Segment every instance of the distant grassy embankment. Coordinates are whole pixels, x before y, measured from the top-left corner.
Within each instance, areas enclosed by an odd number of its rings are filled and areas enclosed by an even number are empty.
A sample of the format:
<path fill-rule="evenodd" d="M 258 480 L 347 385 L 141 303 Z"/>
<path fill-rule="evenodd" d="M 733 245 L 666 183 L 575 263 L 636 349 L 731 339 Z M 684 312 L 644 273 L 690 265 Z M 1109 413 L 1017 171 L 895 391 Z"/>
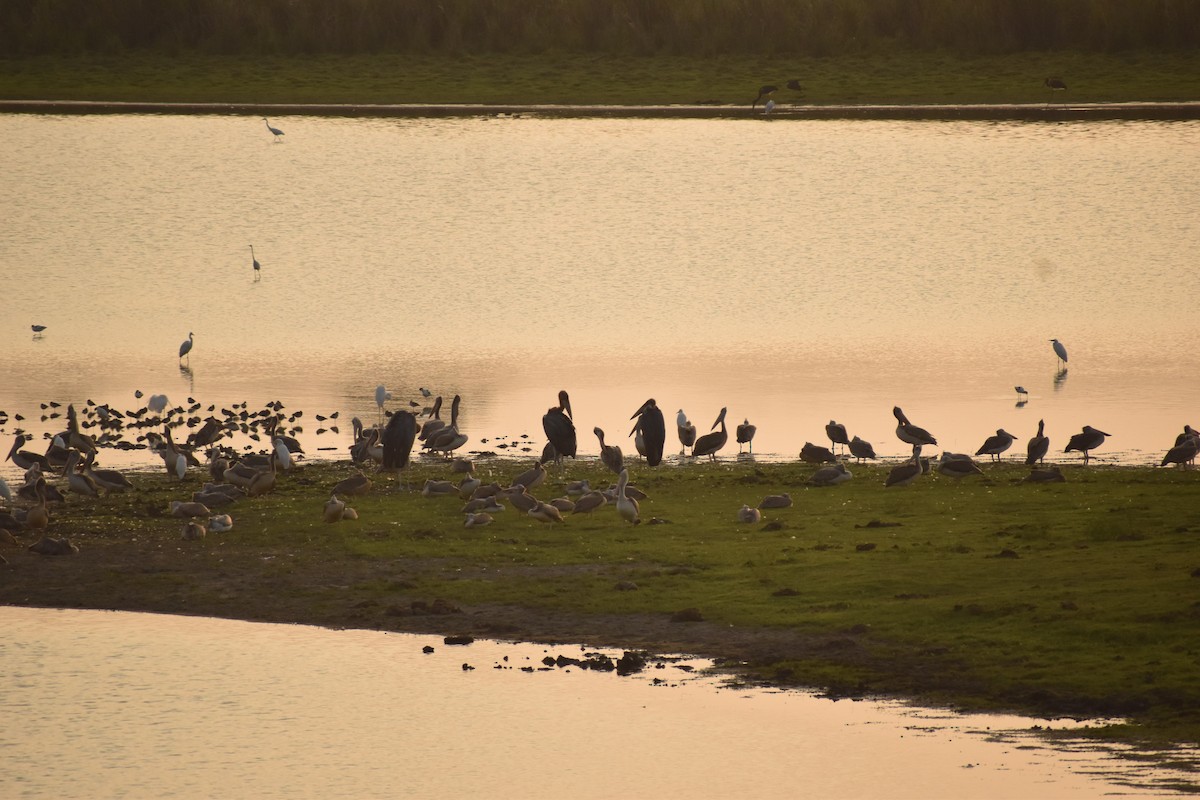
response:
<path fill-rule="evenodd" d="M 542 0 L 354 0 L 258 0 L 236 4 L 220 0 L 130 0 L 104 4 L 89 0 L 10 0 L 0 5 L 0 97 L 10 99 L 67 99 L 204 102 L 687 104 L 749 102 L 760 84 L 800 80 L 804 94 L 781 90 L 776 101 L 819 104 L 1044 102 L 1046 75 L 1062 76 L 1071 88 L 1059 99 L 1074 102 L 1184 101 L 1200 99 L 1200 3 L 1132 3 L 1125 0 L 920 0 L 691 0 L 571 0 L 565 3 Z"/>

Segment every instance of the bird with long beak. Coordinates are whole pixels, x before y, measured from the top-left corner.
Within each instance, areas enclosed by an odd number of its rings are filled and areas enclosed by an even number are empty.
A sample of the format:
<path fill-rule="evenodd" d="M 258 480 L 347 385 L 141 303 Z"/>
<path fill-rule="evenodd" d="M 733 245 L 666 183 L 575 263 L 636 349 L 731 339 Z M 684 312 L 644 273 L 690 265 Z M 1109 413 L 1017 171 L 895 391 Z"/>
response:
<path fill-rule="evenodd" d="M 727 444 L 728 432 L 725 425 L 726 408 L 722 408 L 712 427 L 712 432 L 698 438 L 693 448 L 692 456 L 695 457 L 708 455 L 712 461 L 716 461 L 716 453 Z M 714 430 L 720 425 L 720 431 Z"/>
<path fill-rule="evenodd" d="M 915 425 L 910 422 L 900 407 L 894 406 L 893 413 L 898 422 L 896 432 L 897 436 L 901 441 L 911 445 L 936 445 L 937 441 L 928 431 Z"/>
<path fill-rule="evenodd" d="M 654 399 L 650 398 L 631 416 L 631 420 L 638 419 L 629 435 L 639 432 L 644 443 L 644 454 L 650 467 L 660 465 L 662 459 L 666 438 L 664 418 Z"/>
<path fill-rule="evenodd" d="M 558 395 L 558 405 L 549 409 L 543 417 L 543 428 L 546 435 L 555 452 L 554 459 L 556 463 L 561 465 L 563 458 L 568 456 L 572 458 L 576 457 L 577 444 L 576 435 L 569 396 L 565 390 L 559 390 Z"/>

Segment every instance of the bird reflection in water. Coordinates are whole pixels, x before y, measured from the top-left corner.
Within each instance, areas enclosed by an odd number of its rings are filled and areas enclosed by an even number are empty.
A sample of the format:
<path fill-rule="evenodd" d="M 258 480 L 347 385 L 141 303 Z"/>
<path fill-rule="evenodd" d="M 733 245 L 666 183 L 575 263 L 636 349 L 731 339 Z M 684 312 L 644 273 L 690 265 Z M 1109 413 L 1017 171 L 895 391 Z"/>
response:
<path fill-rule="evenodd" d="M 1053 382 L 1054 390 L 1057 391 L 1061 389 L 1066 382 L 1068 371 L 1066 367 L 1063 367 L 1056 372 Z"/>
<path fill-rule="evenodd" d="M 188 365 L 181 362 L 179 365 L 179 370 L 181 377 L 187 381 L 189 394 L 195 394 L 194 383 L 194 376 L 193 369 Z"/>

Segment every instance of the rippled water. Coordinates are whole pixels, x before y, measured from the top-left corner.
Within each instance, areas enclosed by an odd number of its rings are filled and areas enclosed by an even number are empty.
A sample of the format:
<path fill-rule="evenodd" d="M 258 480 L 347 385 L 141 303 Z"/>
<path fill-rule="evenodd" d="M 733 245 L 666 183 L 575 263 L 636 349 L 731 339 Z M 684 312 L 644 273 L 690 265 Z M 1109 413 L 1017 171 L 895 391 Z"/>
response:
<path fill-rule="evenodd" d="M 806 440 L 825 444 L 824 423 L 835 418 L 886 456 L 906 455 L 890 411 L 898 403 L 949 450 L 973 451 L 1000 426 L 1025 441 L 1043 418 L 1057 456 L 1069 436 L 1087 423 L 1114 435 L 1096 455 L 1125 463 L 1157 462 L 1186 422 L 1199 426 L 1195 398 L 1199 320 L 1189 296 L 1199 246 L 1200 122 L 1039 123 L 489 118 L 462 119 L 272 118 L 287 134 L 276 144 L 260 119 L 234 116 L 63 116 L 0 115 L 6 176 L 0 191 L 0 259 L 5 311 L 0 332 L 0 409 L 22 414 L 35 436 L 63 427 L 60 419 L 41 420 L 40 402 L 95 402 L 135 408 L 134 389 L 219 404 L 281 400 L 294 410 L 374 417 L 373 387 L 386 383 L 400 408 L 422 385 L 447 396 L 461 392 L 468 450 L 527 432 L 541 445 L 540 417 L 561 387 L 570 391 L 585 454 L 599 450 L 588 430 L 598 424 L 627 446 L 628 416 L 650 395 L 670 414 L 682 407 L 703 432 L 726 405 L 731 425 L 747 417 L 758 425 L 755 452 L 792 459 Z M 344 454 L 350 431 L 318 436 L 310 423 L 301 438 Z M 1060 374 L 1048 340 L 1055 336 L 1069 347 L 1070 370 Z M 183 370 L 175 351 L 191 330 L 197 342 Z M 253 282 L 249 243 L 263 264 L 262 281 Z M 1029 403 L 1017 406 L 1016 383 L 1030 390 Z M 35 339 L 28 325 L 49 326 Z"/>
<path fill-rule="evenodd" d="M 1184 770 L 1198 755 L 1185 749 L 1169 754 L 1176 767 L 1163 768 L 1163 755 L 1068 739 L 1051 742 L 1037 736 L 1032 726 L 1069 732 L 1076 723 L 1005 716 L 962 716 L 890 703 L 830 701 L 809 694 L 732 688 L 679 667 L 704 667 L 703 662 L 659 658 L 645 673 L 627 678 L 575 669 L 542 669 L 545 656 L 583 657 L 579 648 L 481 642 L 453 648 L 432 637 L 110 612 L 0 608 L 0 666 L 8 689 L 0 695 L 1 794 L 8 798 L 213 797 L 627 798 L 632 797 L 695 798 L 1090 798 L 1111 794 L 1134 797 L 1163 796 L 1191 779 Z"/>

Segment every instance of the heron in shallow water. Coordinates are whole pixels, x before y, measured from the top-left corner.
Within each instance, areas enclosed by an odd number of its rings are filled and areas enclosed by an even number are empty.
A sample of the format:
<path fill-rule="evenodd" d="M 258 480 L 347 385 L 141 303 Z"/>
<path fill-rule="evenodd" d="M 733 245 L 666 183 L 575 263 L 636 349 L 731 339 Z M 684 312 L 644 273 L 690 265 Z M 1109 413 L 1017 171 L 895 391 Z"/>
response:
<path fill-rule="evenodd" d="M 184 357 L 189 355 L 194 343 L 194 333 L 190 332 L 187 340 L 181 343 L 179 350 L 179 358 L 181 361 Z M 189 358 L 189 364 L 190 362 L 190 356 Z"/>
<path fill-rule="evenodd" d="M 1057 339 L 1051 339 L 1053 350 L 1064 368 L 1068 361 L 1067 351 L 1064 345 Z"/>
<path fill-rule="evenodd" d="M 253 245 L 249 245 L 252 255 L 252 266 L 255 278 L 256 281 L 261 279 L 261 266 L 255 256 Z"/>
<path fill-rule="evenodd" d="M 280 141 L 279 137 L 284 135 L 283 131 L 270 125 L 269 121 L 264 117 L 263 119 L 268 129 L 274 136 L 276 141 Z"/>

